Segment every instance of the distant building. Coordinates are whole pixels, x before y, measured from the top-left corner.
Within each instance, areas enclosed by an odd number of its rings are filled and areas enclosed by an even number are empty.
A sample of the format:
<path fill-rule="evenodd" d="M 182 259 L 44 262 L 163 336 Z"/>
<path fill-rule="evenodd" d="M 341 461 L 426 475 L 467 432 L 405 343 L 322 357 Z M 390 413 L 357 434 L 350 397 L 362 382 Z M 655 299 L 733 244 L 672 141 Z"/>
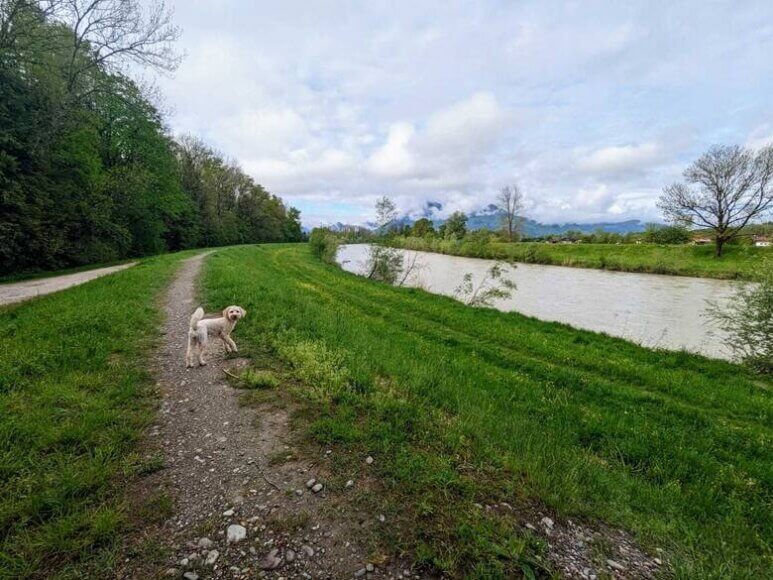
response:
<path fill-rule="evenodd" d="M 769 236 L 763 235 L 753 235 L 752 238 L 753 242 L 756 247 L 769 247 L 773 244 Z"/>
<path fill-rule="evenodd" d="M 697 237 L 693 238 L 692 243 L 696 245 L 704 245 L 711 244 L 715 241 L 713 239 L 709 237 L 705 237 L 701 236 L 702 237 Z"/>

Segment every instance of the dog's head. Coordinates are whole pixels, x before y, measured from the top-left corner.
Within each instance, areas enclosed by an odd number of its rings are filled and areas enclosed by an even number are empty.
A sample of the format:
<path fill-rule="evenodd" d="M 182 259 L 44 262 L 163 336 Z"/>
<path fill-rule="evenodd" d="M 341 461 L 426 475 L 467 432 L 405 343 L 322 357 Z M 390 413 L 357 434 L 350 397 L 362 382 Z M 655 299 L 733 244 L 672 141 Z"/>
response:
<path fill-rule="evenodd" d="M 235 322 L 240 319 L 246 317 L 246 311 L 239 306 L 233 305 L 229 306 L 223 310 L 223 317 L 232 322 Z"/>

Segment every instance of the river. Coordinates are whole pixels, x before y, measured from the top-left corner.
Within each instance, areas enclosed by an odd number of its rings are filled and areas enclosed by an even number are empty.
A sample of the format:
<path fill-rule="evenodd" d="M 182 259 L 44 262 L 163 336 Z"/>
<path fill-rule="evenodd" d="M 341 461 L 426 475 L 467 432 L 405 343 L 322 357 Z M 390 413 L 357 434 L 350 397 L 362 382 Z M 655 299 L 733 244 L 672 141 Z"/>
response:
<path fill-rule="evenodd" d="M 731 354 L 724 344 L 724 334 L 706 317 L 707 302 L 727 303 L 739 282 L 711 279 L 634 273 L 519 263 L 514 267 L 507 265 L 503 277 L 515 283 L 517 288 L 509 298 L 495 299 L 491 305 L 501 311 L 514 311 L 543 320 L 562 322 L 578 328 L 601 332 L 633 341 L 647 347 L 689 351 L 716 358 L 731 359 Z M 473 285 L 477 285 L 497 261 L 404 250 L 398 250 L 404 253 L 404 263 L 409 264 L 416 258 L 416 266 L 404 281 L 405 286 L 420 287 L 432 293 L 454 296 L 466 273 L 471 273 Z M 366 271 L 368 244 L 341 245 L 336 260 L 347 271 L 362 275 Z"/>

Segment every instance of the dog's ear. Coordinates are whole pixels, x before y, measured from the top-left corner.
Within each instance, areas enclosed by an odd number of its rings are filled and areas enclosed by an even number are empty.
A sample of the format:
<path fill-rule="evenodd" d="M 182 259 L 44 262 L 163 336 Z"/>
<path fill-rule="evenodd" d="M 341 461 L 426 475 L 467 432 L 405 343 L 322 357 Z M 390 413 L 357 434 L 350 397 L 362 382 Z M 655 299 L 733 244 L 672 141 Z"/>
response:
<path fill-rule="evenodd" d="M 222 312 L 222 316 L 223 318 L 227 318 L 228 312 L 229 307 L 226 307 Z"/>
<path fill-rule="evenodd" d="M 240 307 L 239 307 L 241 312 L 241 316 L 242 318 L 246 317 L 246 310 L 244 308 Z"/>

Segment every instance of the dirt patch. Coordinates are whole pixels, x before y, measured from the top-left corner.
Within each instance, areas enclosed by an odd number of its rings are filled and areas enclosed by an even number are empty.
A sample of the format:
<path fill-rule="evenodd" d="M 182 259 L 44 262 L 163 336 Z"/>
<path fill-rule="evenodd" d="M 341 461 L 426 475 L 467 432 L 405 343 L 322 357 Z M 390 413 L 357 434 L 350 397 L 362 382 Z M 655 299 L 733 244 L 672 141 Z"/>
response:
<path fill-rule="evenodd" d="M 136 262 L 124 264 L 65 275 L 0 285 L 0 305 L 6 305 L 26 300 L 55 292 L 93 280 L 100 277 L 132 267 L 137 263 Z"/>
<path fill-rule="evenodd" d="M 257 408 L 240 404 L 240 392 L 229 385 L 224 369 L 234 374 L 249 363 L 241 358 L 226 359 L 221 345 L 213 343 L 208 366 L 185 369 L 184 352 L 189 317 L 198 304 L 194 299 L 194 284 L 205 256 L 198 256 L 185 261 L 166 295 L 164 336 L 153 362 L 162 399 L 157 421 L 150 429 L 144 456 L 150 468 L 133 494 L 134 511 L 147 521 L 150 512 L 158 512 L 157 523 L 145 528 L 128 541 L 117 576 L 136 578 L 168 577 L 211 578 L 283 577 L 287 578 L 414 577 L 409 565 L 379 553 L 373 540 L 378 525 L 387 525 L 374 514 L 361 513 L 350 500 L 359 485 L 329 485 L 322 465 L 331 452 L 321 449 L 318 458 L 297 450 L 290 424 L 291 407 L 286 398 L 268 391 Z M 233 337 L 239 343 L 238 325 Z"/>

